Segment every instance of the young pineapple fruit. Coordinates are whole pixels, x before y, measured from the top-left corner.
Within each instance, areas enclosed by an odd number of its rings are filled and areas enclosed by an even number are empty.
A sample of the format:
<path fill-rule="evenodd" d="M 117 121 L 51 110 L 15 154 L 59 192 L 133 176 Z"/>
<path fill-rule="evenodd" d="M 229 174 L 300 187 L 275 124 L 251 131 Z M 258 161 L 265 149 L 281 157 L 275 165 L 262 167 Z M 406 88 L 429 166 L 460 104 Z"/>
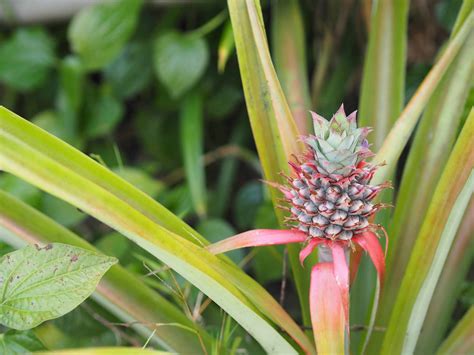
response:
<path fill-rule="evenodd" d="M 291 217 L 287 218 L 290 225 L 306 233 L 309 238 L 323 238 L 333 240 L 349 240 L 354 236 L 372 227 L 368 218 L 383 206 L 382 204 L 374 204 L 370 201 L 389 184 L 383 184 L 376 186 L 370 186 L 369 182 L 378 167 L 364 161 L 367 157 L 372 156 L 366 137 L 371 130 L 367 128 L 357 128 L 355 111 L 347 117 L 342 106 L 330 121 L 312 112 L 316 134 L 302 137 L 308 149 L 302 157 L 295 157 L 295 161 L 289 163 L 295 176 L 287 178 L 290 186 L 280 187 L 290 205 Z"/>

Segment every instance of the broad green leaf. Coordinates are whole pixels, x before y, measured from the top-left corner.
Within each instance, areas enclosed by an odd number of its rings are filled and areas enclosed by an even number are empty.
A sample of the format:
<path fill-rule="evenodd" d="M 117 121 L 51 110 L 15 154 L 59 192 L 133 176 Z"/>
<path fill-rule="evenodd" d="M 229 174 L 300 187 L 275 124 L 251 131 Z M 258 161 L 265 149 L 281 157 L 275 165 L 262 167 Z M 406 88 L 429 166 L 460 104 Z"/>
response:
<path fill-rule="evenodd" d="M 289 172 L 287 161 L 292 154 L 300 154 L 303 150 L 303 145 L 298 139 L 299 133 L 284 95 L 271 60 L 262 17 L 260 5 L 258 0 L 228 0 L 229 11 L 232 23 L 237 54 L 248 114 L 251 124 L 254 138 L 264 174 L 265 179 L 274 182 L 283 182 L 280 172 Z M 302 269 L 298 259 L 299 246 L 288 246 L 290 262 L 300 301 L 303 316 L 306 326 L 310 324 L 308 297 L 309 287 L 309 273 Z M 271 189 L 271 196 L 275 207 L 282 195 L 275 189 Z M 282 227 L 284 218 L 282 211 L 276 208 L 275 212 Z"/>
<path fill-rule="evenodd" d="M 68 36 L 72 50 L 80 56 L 85 67 L 90 70 L 96 70 L 104 67 L 112 61 L 120 52 L 134 31 L 142 4 L 142 0 L 116 0 L 118 1 L 100 3 L 86 8 L 82 10 L 73 18 L 68 31 Z"/>
<path fill-rule="evenodd" d="M 435 65 L 430 71 L 411 99 L 390 131 L 383 144 L 373 159 L 373 163 L 380 163 L 385 162 L 386 166 L 380 167 L 372 180 L 372 184 L 378 184 L 386 180 L 391 171 L 395 166 L 418 121 L 421 113 L 434 92 L 441 82 L 442 78 L 471 33 L 474 21 L 474 13 L 471 13 L 466 19 L 460 30 L 449 42 L 444 52 Z"/>
<path fill-rule="evenodd" d="M 88 113 L 87 122 L 84 133 L 88 138 L 96 138 L 111 133 L 115 126 L 119 123 L 123 116 L 124 108 L 121 102 L 110 93 L 107 87 L 102 87 L 99 91 L 99 97 L 95 97 L 95 99 L 90 107 L 88 107 Z"/>
<path fill-rule="evenodd" d="M 111 226 L 178 272 L 212 299 L 242 325 L 269 352 L 276 350 L 294 353 L 294 349 L 267 321 L 268 317 L 284 329 L 305 349 L 311 350 L 311 345 L 306 337 L 290 317 L 285 313 L 274 299 L 258 284 L 224 258 L 214 256 L 197 244 L 203 238 L 175 216 L 148 197 L 117 177 L 105 168 L 76 150 L 35 127 L 2 107 L 0 111 L 1 128 L 0 133 L 0 167 L 7 171 L 14 170 L 16 174 L 74 205 Z M 267 318 L 263 318 L 260 312 L 264 313 Z"/>
<path fill-rule="evenodd" d="M 465 212 L 463 219 L 444 266 L 435 290 L 422 328 L 420 334 L 415 351 L 416 354 L 427 353 L 435 353 L 435 351 L 442 341 L 448 328 L 451 324 L 451 317 L 456 307 L 467 276 L 469 271 L 474 253 L 474 244 L 472 240 L 474 229 L 474 199 L 471 199 L 470 203 Z"/>
<path fill-rule="evenodd" d="M 11 87 L 20 91 L 30 90 L 41 86 L 47 77 L 49 71 L 55 63 L 55 57 L 53 41 L 49 36 L 47 32 L 40 28 L 21 28 L 14 32 L 11 38 L 0 45 L 0 81 Z"/>
<path fill-rule="evenodd" d="M 474 305 L 469 310 L 460 321 L 453 330 L 448 337 L 443 343 L 436 353 L 438 355 L 466 354 L 470 353 L 474 347 L 474 338 L 472 335 L 474 332 Z"/>
<path fill-rule="evenodd" d="M 68 349 L 53 351 L 42 351 L 33 353 L 36 355 L 159 355 L 174 354 L 172 353 L 163 351 L 159 351 L 150 349 L 126 347 L 99 347 L 97 348 L 88 348 L 72 349 Z"/>
<path fill-rule="evenodd" d="M 194 93 L 184 99 L 180 116 L 180 141 L 186 175 L 187 183 L 189 187 L 194 208 L 196 212 L 200 217 L 204 217 L 207 213 L 206 198 L 205 172 L 203 161 L 203 116 L 202 99 L 200 94 Z"/>
<path fill-rule="evenodd" d="M 162 346 L 168 349 L 184 353 L 201 348 L 199 340 L 196 334 L 199 333 L 204 343 L 209 344 L 209 336 L 205 331 L 194 324 L 174 305 L 149 288 L 132 274 L 119 265 L 114 265 L 103 277 L 92 297 L 119 318 L 126 322 L 135 321 L 140 322 L 134 327 L 143 337 L 148 338 L 152 332 L 156 332 L 154 339 L 158 339 Z M 72 245 L 97 252 L 95 248 L 83 239 L 51 220 L 34 209 L 9 195 L 0 191 L 0 225 L 13 233 L 8 242 L 18 248 L 28 243 L 63 243 Z M 184 327 L 177 327 L 172 324 L 179 324 Z M 156 328 L 155 324 L 164 324 Z M 194 333 L 188 329 L 194 330 Z"/>
<path fill-rule="evenodd" d="M 178 98 L 194 85 L 200 78 L 206 69 L 209 59 L 209 53 L 207 45 L 204 39 L 200 37 L 192 35 L 188 35 L 176 32 L 167 32 L 157 37 L 154 44 L 154 64 L 155 72 L 158 78 L 165 86 L 173 98 Z"/>
<path fill-rule="evenodd" d="M 272 49 L 275 65 L 282 87 L 300 134 L 308 134 L 312 126 L 309 111 L 311 108 L 306 58 L 306 45 L 302 14 L 300 9 L 299 0 L 287 0 L 285 1 L 277 1 L 272 3 L 272 21 L 271 25 L 272 43 Z"/>
<path fill-rule="evenodd" d="M 25 331 L 8 330 L 8 331 L 0 335 L 0 353 L 7 355 L 21 355 L 37 351 L 45 350 L 44 346 L 39 339 L 35 336 L 33 332 L 29 330 Z"/>
<path fill-rule="evenodd" d="M 472 110 L 457 141 L 434 193 L 431 203 L 410 257 L 406 272 L 403 278 L 388 325 L 381 352 L 410 353 L 414 351 L 424 319 L 436 285 L 465 210 L 474 191 L 474 141 L 472 137 L 474 133 L 474 110 Z"/>
<path fill-rule="evenodd" d="M 32 328 L 45 321 L 59 317 L 75 308 L 87 298 L 93 292 L 104 273 L 115 263 L 116 259 L 112 258 L 80 248 L 58 243 L 42 246 L 29 246 L 3 256 L 0 260 L 0 323 L 14 329 L 22 330 Z"/>
<path fill-rule="evenodd" d="M 151 46 L 146 42 L 140 42 L 131 42 L 125 47 L 120 55 L 105 68 L 105 77 L 112 87 L 114 94 L 121 98 L 129 98 L 135 95 L 145 88 L 150 83 L 153 76 L 153 72 Z"/>

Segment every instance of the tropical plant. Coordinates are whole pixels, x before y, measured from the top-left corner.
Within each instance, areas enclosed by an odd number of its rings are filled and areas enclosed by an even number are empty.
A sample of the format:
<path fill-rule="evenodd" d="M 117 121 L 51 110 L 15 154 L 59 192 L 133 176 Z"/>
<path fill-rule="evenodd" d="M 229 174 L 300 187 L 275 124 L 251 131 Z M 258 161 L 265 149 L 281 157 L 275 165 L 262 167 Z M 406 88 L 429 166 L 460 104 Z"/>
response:
<path fill-rule="evenodd" d="M 59 61 L 52 38 L 44 28 L 19 28 L 0 42 L 0 80 L 2 84 L 0 115 L 0 171 L 0 236 L 2 243 L 0 263 L 0 324 L 7 328 L 0 336 L 0 349 L 5 353 L 163 353 L 152 349 L 183 353 L 370 353 L 459 353 L 469 348 L 474 327 L 471 299 L 459 293 L 472 259 L 472 221 L 474 181 L 474 111 L 472 107 L 472 79 L 474 72 L 474 2 L 465 0 L 456 7 L 444 0 L 440 12 L 458 11 L 449 38 L 413 95 L 405 97 L 408 1 L 374 1 L 366 18 L 369 37 L 362 77 L 359 112 L 347 116 L 342 106 L 329 121 L 309 109 L 326 114 L 346 95 L 346 76 L 354 72 L 350 50 L 331 62 L 345 35 L 348 49 L 355 36 L 349 23 L 356 10 L 367 10 L 370 2 L 337 1 L 320 10 L 338 18 L 335 28 L 328 25 L 316 40 L 317 58 L 312 84 L 308 84 L 307 64 L 312 58 L 306 38 L 305 13 L 297 0 L 271 2 L 273 61 L 267 42 L 262 9 L 258 0 L 228 0 L 228 14 L 220 4 L 211 9 L 215 16 L 198 28 L 178 31 L 179 11 L 140 11 L 149 4 L 134 0 L 122 0 L 89 6 L 75 15 L 67 31 L 71 50 Z M 226 116 L 239 115 L 240 90 L 232 86 L 231 57 L 235 47 L 244 97 L 258 158 L 246 147 L 247 127 L 241 120 L 218 149 L 204 156 L 209 134 Z M 125 166 L 112 132 L 126 132 L 135 126 L 148 158 L 138 167 Z M 281 279 L 288 258 L 295 298 L 276 300 L 264 286 Z M 233 198 L 232 187 L 240 178 L 236 159 L 241 159 L 254 174 L 261 174 L 266 183 L 246 183 Z M 217 48 L 219 74 L 207 69 L 211 58 L 206 38 L 223 27 Z M 206 165 L 224 157 L 214 189 L 206 187 Z M 55 107 L 28 122 L 11 110 L 28 116 L 50 106 L 53 100 Z M 234 201 L 236 231 L 225 219 Z M 175 158 L 177 142 L 181 147 L 183 170 Z M 180 120 L 168 121 L 152 119 L 156 113 Z M 242 267 L 252 259 L 251 277 Z M 238 248 L 262 245 L 246 254 Z M 162 183 L 150 175 L 160 171 Z M 154 27 L 155 16 L 161 16 L 160 26 Z M 90 157 L 79 150 L 100 152 Z M 206 115 L 213 117 L 210 124 L 203 123 Z"/>

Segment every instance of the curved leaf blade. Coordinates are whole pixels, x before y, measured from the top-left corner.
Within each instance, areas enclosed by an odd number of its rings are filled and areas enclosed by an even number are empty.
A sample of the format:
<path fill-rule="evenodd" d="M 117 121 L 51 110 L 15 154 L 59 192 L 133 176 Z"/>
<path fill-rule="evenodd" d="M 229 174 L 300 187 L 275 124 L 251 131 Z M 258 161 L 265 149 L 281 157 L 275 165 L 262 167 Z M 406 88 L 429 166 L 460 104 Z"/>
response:
<path fill-rule="evenodd" d="M 272 320 L 282 317 L 291 320 L 280 308 L 275 312 L 268 306 L 278 304 L 270 297 L 258 287 L 249 282 L 242 271 L 238 272 L 225 259 L 217 258 L 202 248 L 158 224 L 144 213 L 129 204 L 120 197 L 125 194 L 138 195 L 127 183 L 119 196 L 107 191 L 111 184 L 125 183 L 106 170 L 102 171 L 112 175 L 101 182 L 107 189 L 79 174 L 73 169 L 81 170 L 78 165 L 90 163 L 94 168 L 84 174 L 95 175 L 98 164 L 91 161 L 77 151 L 35 127 L 26 121 L 2 108 L 0 112 L 1 127 L 0 134 L 0 167 L 9 171 L 76 206 L 114 228 L 167 264 L 209 296 L 235 319 L 270 352 L 275 350 L 295 353 L 294 349 L 261 315 L 241 292 L 232 282 L 247 285 L 245 292 L 250 293 L 249 289 L 254 289 L 253 299 L 258 306 L 263 305 Z M 308 346 L 306 338 L 292 320 L 288 324 L 278 321 L 285 329 L 289 329 L 300 344 Z M 178 231 L 185 235 L 186 229 L 192 232 L 186 237 L 196 242 L 196 233 L 188 227 L 184 229 L 182 221 Z M 58 145 L 60 154 L 55 153 L 47 149 L 48 153 L 44 154 L 45 146 Z M 63 163 L 67 151 L 71 156 L 72 162 Z M 177 226 L 175 216 L 173 216 L 173 228 Z M 165 217 L 170 216 L 171 212 L 164 210 Z M 49 155 L 63 156 L 56 160 Z M 36 136 L 40 136 L 39 141 L 32 138 Z M 71 164 L 75 169 L 67 168 Z"/>
<path fill-rule="evenodd" d="M 305 41 L 303 18 L 298 0 L 287 0 L 272 2 L 272 21 L 271 25 L 272 43 L 272 51 L 276 69 L 293 116 L 300 134 L 310 134 L 311 120 L 308 112 L 311 106 L 310 100 L 306 58 Z"/>
<path fill-rule="evenodd" d="M 451 317 L 454 311 L 466 278 L 470 269 L 472 258 L 474 254 L 474 244 L 472 240 L 474 228 L 474 219 L 470 216 L 474 216 L 474 199 L 471 199 L 470 204 L 465 213 L 457 235 L 452 246 L 432 298 L 416 347 L 415 353 L 435 353 L 436 349 L 441 343 L 451 322 Z"/>
<path fill-rule="evenodd" d="M 259 0 L 228 0 L 229 11 L 232 23 L 238 60 L 246 102 L 247 109 L 255 142 L 263 170 L 265 179 L 272 182 L 283 182 L 280 172 L 290 173 L 287 162 L 291 154 L 300 154 L 303 150 L 303 143 L 298 140 L 299 134 L 298 130 L 277 77 L 270 55 L 263 22 Z M 308 296 L 309 288 L 309 272 L 304 271 L 299 262 L 297 246 L 288 245 L 289 258 L 301 306 L 305 324 L 310 325 Z M 274 207 L 278 205 L 279 192 L 272 188 L 270 192 Z M 274 208 L 281 226 L 284 226 L 284 215 L 280 209 Z"/>

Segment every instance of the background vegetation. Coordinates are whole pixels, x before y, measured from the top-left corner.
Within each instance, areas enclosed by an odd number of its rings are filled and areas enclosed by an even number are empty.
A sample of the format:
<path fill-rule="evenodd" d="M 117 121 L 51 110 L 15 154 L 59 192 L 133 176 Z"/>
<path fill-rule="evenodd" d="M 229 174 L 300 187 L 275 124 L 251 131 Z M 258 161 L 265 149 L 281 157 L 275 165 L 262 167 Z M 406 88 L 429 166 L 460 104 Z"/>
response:
<path fill-rule="evenodd" d="M 263 176 L 250 128 L 229 16 L 225 2 L 205 2 L 153 3 L 135 1 L 113 1 L 108 4 L 85 8 L 69 19 L 43 23 L 18 23 L 8 1 L 0 2 L 2 21 L 0 37 L 0 104 L 84 152 L 158 201 L 192 226 L 211 243 L 252 228 L 278 228 L 269 190 L 260 182 Z M 403 21 L 407 22 L 407 42 L 395 38 L 392 56 L 367 60 L 369 34 L 379 25 L 371 16 L 371 1 L 262 1 L 263 15 L 274 61 L 294 116 L 305 118 L 309 109 L 329 117 L 343 101 L 349 113 L 360 107 L 362 125 L 376 126 L 372 144 L 379 149 L 390 127 L 370 120 L 385 113 L 372 109 L 370 100 L 385 88 L 373 86 L 360 97 L 361 87 L 369 86 L 378 60 L 395 60 L 387 79 L 393 78 L 393 102 L 386 105 L 395 111 L 387 114 L 393 122 L 431 68 L 449 37 L 463 1 L 439 0 L 415 0 L 395 8 L 402 21 L 396 23 L 394 36 L 403 36 Z M 121 265 L 180 310 L 196 325 L 205 329 L 212 337 L 212 349 L 240 350 L 253 354 L 261 350 L 260 345 L 218 307 L 188 282 L 125 237 L 71 205 L 10 174 L 0 172 L 0 189 L 14 196 L 75 233 L 106 254 L 117 257 Z M 152 332 L 139 332 L 96 299 L 90 299 L 65 316 L 37 327 L 34 332 L 49 348 L 60 348 L 95 346 L 143 346 Z M 265 247 L 246 251 L 233 251 L 229 256 L 274 296 L 301 326 L 305 322 L 289 267 L 288 252 L 282 247 Z M 437 346 L 474 302 L 474 281 L 467 271 L 472 259 L 472 242 L 467 238 L 457 264 L 456 280 L 450 284 L 451 302 L 443 319 L 442 334 L 437 335 Z M 358 332 L 364 330 L 374 277 L 368 264 L 354 287 L 353 297 L 362 307 L 353 307 L 354 349 L 359 346 Z M 464 122 L 474 101 L 472 82 L 461 90 L 456 122 Z M 394 186 L 400 186 L 408 150 L 404 150 L 397 170 L 392 172 Z M 0 242 L 0 254 L 14 250 L 10 244 Z M 429 145 L 427 140 L 413 141 L 410 146 Z M 297 63 L 290 63 L 287 53 L 296 53 Z M 0 229 L 0 239 L 9 240 L 8 231 Z M 409 16 L 403 19 L 403 6 L 409 6 Z M 287 74 L 284 69 L 292 65 L 298 69 Z M 293 98 L 291 93 L 302 87 L 302 93 Z M 300 82 L 292 88 L 292 79 Z M 390 235 L 401 232 L 389 229 Z M 399 222 L 405 217 L 398 212 Z"/>

